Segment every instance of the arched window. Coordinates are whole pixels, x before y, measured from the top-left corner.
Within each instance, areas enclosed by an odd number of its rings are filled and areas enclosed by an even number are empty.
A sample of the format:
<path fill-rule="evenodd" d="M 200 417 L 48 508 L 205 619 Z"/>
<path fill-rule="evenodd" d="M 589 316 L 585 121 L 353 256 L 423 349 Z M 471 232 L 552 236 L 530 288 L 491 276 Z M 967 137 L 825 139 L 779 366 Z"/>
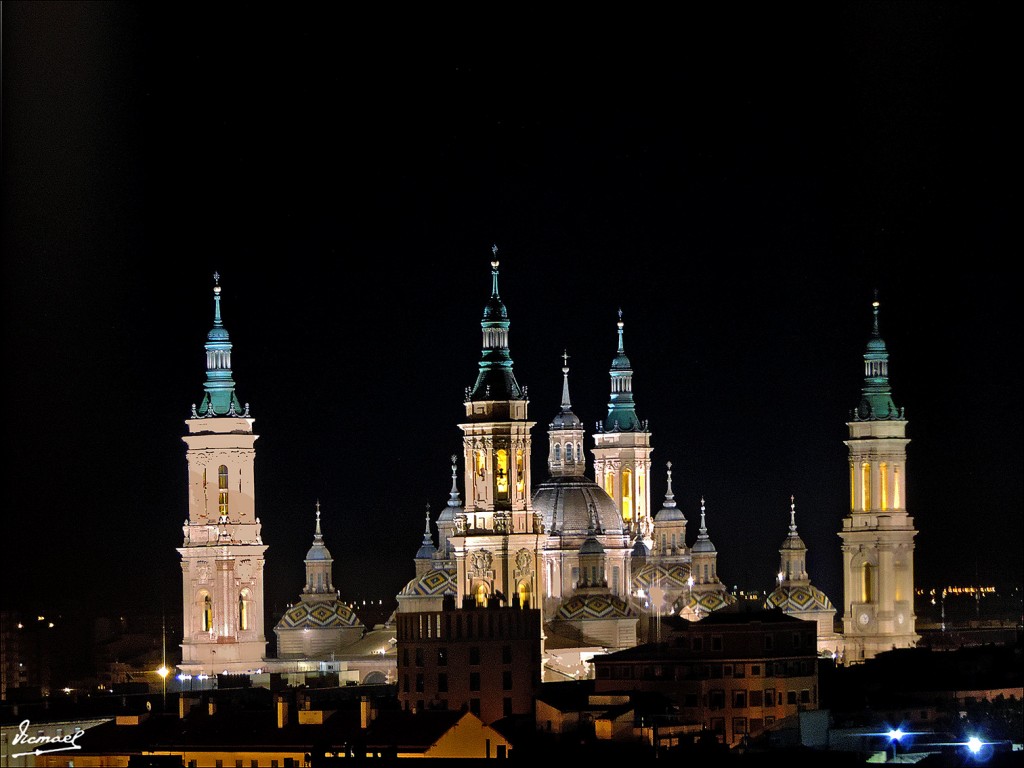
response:
<path fill-rule="evenodd" d="M 475 591 L 475 602 L 478 607 L 486 607 L 487 603 L 488 591 L 486 584 L 480 582 Z"/>
<path fill-rule="evenodd" d="M 621 484 L 622 492 L 622 515 L 624 521 L 630 521 L 633 517 L 632 475 L 631 469 L 624 469 L 622 475 L 622 480 Z"/>
<path fill-rule="evenodd" d="M 852 513 L 855 509 L 855 466 L 851 461 L 849 469 L 849 482 L 850 486 L 849 490 L 850 494 L 850 510 Z"/>
<path fill-rule="evenodd" d="M 554 449 L 554 462 L 561 462 L 561 448 L 560 444 L 555 444 Z"/>
<path fill-rule="evenodd" d="M 567 462 L 574 462 L 573 443 L 565 443 L 565 456 Z"/>
<path fill-rule="evenodd" d="M 524 492 L 525 486 L 524 455 L 522 449 L 517 449 L 516 454 L 516 470 L 517 474 L 516 479 L 516 487 L 520 495 Z"/>
<path fill-rule="evenodd" d="M 519 604 L 521 608 L 530 608 L 531 590 L 527 581 L 524 580 L 519 582 L 517 589 L 519 600 Z"/>
<path fill-rule="evenodd" d="M 228 496 L 228 468 L 224 465 L 220 465 L 218 472 L 218 501 L 219 513 L 222 518 L 228 516 L 228 507 L 229 503 Z"/>
<path fill-rule="evenodd" d="M 207 632 L 212 630 L 212 600 L 209 594 L 204 592 L 200 595 L 201 615 L 201 625 L 202 631 Z"/>
<path fill-rule="evenodd" d="M 874 577 L 873 570 L 873 566 L 868 562 L 864 562 L 862 566 L 861 582 L 862 590 L 862 598 L 861 602 L 865 603 L 869 603 L 873 602 Z"/>
<path fill-rule="evenodd" d="M 893 469 L 893 508 L 898 510 L 903 508 L 903 502 L 901 493 L 900 474 L 899 467 L 897 464 Z"/>
<path fill-rule="evenodd" d="M 870 506 L 870 465 L 867 461 L 862 464 L 862 476 L 861 489 L 862 497 L 861 510 L 865 512 L 869 510 Z"/>
<path fill-rule="evenodd" d="M 880 473 L 881 507 L 882 511 L 887 511 L 889 507 L 888 504 L 889 494 L 888 471 L 888 466 L 887 462 L 882 462 L 880 465 Z"/>
<path fill-rule="evenodd" d="M 497 467 L 495 472 L 496 490 L 498 496 L 507 498 L 509 486 L 508 468 L 509 470 L 508 453 L 506 449 L 498 449 L 495 454 Z"/>
<path fill-rule="evenodd" d="M 243 589 L 239 594 L 238 617 L 238 626 L 240 631 L 245 631 L 249 629 L 249 616 L 250 594 L 249 589 Z"/>

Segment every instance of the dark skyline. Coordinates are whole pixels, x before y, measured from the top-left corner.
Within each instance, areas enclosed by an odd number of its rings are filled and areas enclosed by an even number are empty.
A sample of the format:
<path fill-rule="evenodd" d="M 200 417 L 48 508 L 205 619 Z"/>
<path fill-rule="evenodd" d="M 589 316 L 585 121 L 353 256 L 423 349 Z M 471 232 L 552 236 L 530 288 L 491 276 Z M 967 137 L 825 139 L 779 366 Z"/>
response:
<path fill-rule="evenodd" d="M 300 593 L 317 500 L 343 599 L 391 598 L 411 578 L 428 502 L 434 519 L 449 496 L 449 456 L 460 451 L 463 389 L 475 381 L 492 243 L 497 245 L 515 376 L 530 389 L 535 483 L 544 480 L 548 423 L 559 407 L 563 349 L 569 354 L 571 400 L 588 433 L 606 413 L 618 310 L 622 309 L 638 414 L 651 429 L 654 509 L 665 494 L 665 462 L 672 461 L 674 493 L 695 538 L 702 495 L 723 581 L 747 589 L 771 589 L 793 494 L 812 582 L 842 604 L 838 532 L 847 506 L 846 419 L 859 400 L 873 292 L 878 289 L 895 402 L 908 418 L 908 508 L 916 523 L 916 583 L 1022 582 L 1022 488 L 1019 290 L 1007 275 L 1009 156 L 1006 109 L 1009 63 L 1005 4 L 843 3 L 809 12 L 755 10 L 727 20 L 709 11 L 622 49 L 544 35 L 497 37 L 489 49 L 392 30 L 357 42 L 350 18 L 317 16 L 319 8 L 262 20 L 213 9 L 203 22 L 125 3 L 3 3 L 3 248 L 7 412 L 3 594 L 5 606 L 178 607 L 181 525 L 187 515 L 184 422 L 202 395 L 205 335 L 212 322 L 212 272 L 219 271 L 238 394 L 255 416 L 257 504 L 267 550 L 267 608 L 278 613 Z"/>

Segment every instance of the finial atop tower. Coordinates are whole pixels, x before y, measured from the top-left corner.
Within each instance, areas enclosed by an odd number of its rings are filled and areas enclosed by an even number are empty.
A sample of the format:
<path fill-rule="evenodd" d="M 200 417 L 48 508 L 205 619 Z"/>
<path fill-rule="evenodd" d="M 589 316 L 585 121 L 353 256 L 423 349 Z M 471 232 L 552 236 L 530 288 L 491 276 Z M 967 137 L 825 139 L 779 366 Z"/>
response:
<path fill-rule="evenodd" d="M 492 249 L 491 247 L 492 255 L 492 263 L 491 261 L 492 268 L 497 269 L 499 263 L 497 257 L 498 248 L 496 244 L 492 244 Z"/>

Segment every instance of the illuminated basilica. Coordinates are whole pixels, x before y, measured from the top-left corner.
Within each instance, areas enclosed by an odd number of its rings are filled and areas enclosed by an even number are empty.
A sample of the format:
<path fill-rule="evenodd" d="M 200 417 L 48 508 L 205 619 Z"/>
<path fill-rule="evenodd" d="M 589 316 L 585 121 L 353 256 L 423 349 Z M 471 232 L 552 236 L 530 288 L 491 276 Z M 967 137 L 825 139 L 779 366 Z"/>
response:
<path fill-rule="evenodd" d="M 617 325 L 617 348 L 611 362 L 609 411 L 592 436 L 593 475 L 588 475 L 584 427 L 572 409 L 567 355 L 561 371 L 561 406 L 547 425 L 546 479 L 532 482 L 532 431 L 528 393 L 516 380 L 510 350 L 508 313 L 499 292 L 499 261 L 491 261 L 491 283 L 481 322 L 482 349 L 476 381 L 465 389 L 461 455 L 452 456 L 450 497 L 434 521 L 426 514 L 422 542 L 414 557 L 414 576 L 397 595 L 397 613 L 441 610 L 444 603 L 536 608 L 541 614 L 544 679 L 586 676 L 590 656 L 648 642 L 652 617 L 679 615 L 694 622 L 737 603 L 720 578 L 703 499 L 698 531 L 690 544 L 686 518 L 673 497 L 671 463 L 664 465 L 667 491 L 659 506 L 651 502 L 651 431 L 636 411 L 621 311 Z M 215 320 L 206 342 L 207 375 L 204 398 L 188 420 L 189 515 L 180 552 L 183 575 L 183 672 L 297 670 L 320 658 L 349 659 L 359 681 L 386 679 L 393 670 L 393 620 L 371 632 L 336 597 L 317 511 L 314 541 L 306 560 L 307 582 L 303 593 L 276 626 L 280 658 L 265 659 L 262 575 L 265 551 L 253 496 L 254 421 L 235 395 L 230 362 L 231 345 L 221 319 L 219 285 L 214 289 Z M 777 585 L 763 605 L 817 623 L 819 652 L 852 664 L 889 649 L 917 644 L 913 606 L 913 521 L 905 509 L 907 422 L 890 395 L 887 348 L 879 333 L 879 306 L 875 301 L 861 399 L 847 423 L 851 502 L 840 533 L 844 571 L 841 609 L 810 581 L 806 547 L 797 530 L 795 502 L 791 499 L 789 532 L 781 544 Z"/>

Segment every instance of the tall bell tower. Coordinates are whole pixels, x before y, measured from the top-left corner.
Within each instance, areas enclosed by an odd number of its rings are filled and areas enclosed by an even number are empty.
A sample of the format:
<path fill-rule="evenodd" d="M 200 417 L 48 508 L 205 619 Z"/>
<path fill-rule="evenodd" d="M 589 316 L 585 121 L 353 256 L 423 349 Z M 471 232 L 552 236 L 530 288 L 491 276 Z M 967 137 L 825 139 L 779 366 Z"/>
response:
<path fill-rule="evenodd" d="M 205 343 L 207 372 L 203 399 L 198 409 L 193 404 L 185 438 L 188 475 L 188 517 L 183 527 L 184 540 L 181 546 L 183 629 L 181 672 L 191 675 L 254 672 L 265 665 L 263 568 L 266 546 L 262 543 L 260 521 L 255 512 L 254 460 L 256 436 L 247 403 L 243 409 L 236 395 L 231 366 L 232 345 L 221 318 L 221 291 L 218 274 L 214 274 L 214 323 Z"/>
<path fill-rule="evenodd" d="M 849 480 L 850 506 L 841 531 L 844 578 L 844 612 L 843 621 L 844 663 L 857 663 L 894 648 L 914 647 L 920 638 L 915 629 L 913 560 L 915 531 L 912 517 L 907 513 L 907 422 L 902 408 L 897 409 L 892 399 L 888 367 L 889 355 L 879 330 L 879 302 L 876 295 L 873 305 L 873 330 L 864 355 L 864 383 L 860 402 L 848 423 Z"/>
<path fill-rule="evenodd" d="M 622 312 L 620 308 L 617 321 L 618 347 L 610 371 L 611 391 L 607 417 L 596 425 L 593 453 L 595 479 L 615 502 L 625 526 L 635 535 L 638 531 L 650 550 L 653 545 L 653 518 L 649 478 L 651 465 L 651 434 L 646 420 L 641 421 L 636 414 L 632 387 L 633 371 L 631 363 L 624 350 Z"/>
<path fill-rule="evenodd" d="M 492 292 L 481 321 L 482 351 L 476 383 L 465 390 L 465 420 L 459 426 L 463 433 L 463 461 L 466 498 L 463 511 L 456 516 L 454 534 L 450 539 L 457 567 L 458 599 L 470 598 L 484 606 L 500 592 L 508 606 L 515 601 L 521 606 L 541 609 L 541 552 L 544 538 L 540 516 L 533 511 L 531 500 L 531 430 L 535 423 L 528 420 L 528 392 L 515 381 L 508 344 L 509 326 L 507 311 L 499 295 L 497 246 L 492 249 Z"/>

